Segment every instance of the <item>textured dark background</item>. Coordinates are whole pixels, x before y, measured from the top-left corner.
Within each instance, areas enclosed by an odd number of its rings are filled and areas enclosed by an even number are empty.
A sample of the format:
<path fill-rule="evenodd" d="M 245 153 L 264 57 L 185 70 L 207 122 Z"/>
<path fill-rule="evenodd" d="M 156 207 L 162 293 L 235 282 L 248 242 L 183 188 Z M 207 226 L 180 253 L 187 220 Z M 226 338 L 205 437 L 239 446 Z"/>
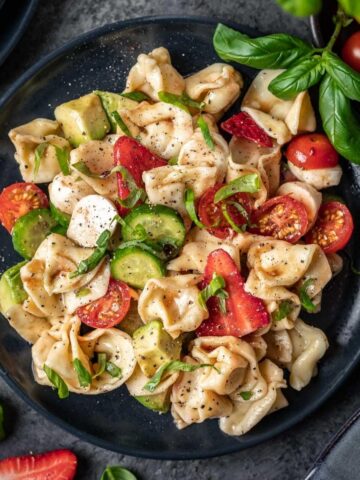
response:
<path fill-rule="evenodd" d="M 142 480 L 265 480 L 302 480 L 316 457 L 339 427 L 360 405 L 360 384 L 357 370 L 338 393 L 319 410 L 295 428 L 263 444 L 233 455 L 207 460 L 180 462 L 143 460 L 112 453 L 83 442 L 54 426 L 40 416 L 14 395 L 0 378 L 0 399 L 5 406 L 9 433 L 8 439 L 0 444 L 0 457 L 43 451 L 58 448 L 70 448 L 79 456 L 79 467 L 78 480 L 99 480 L 105 465 L 120 464 L 132 469 Z M 60 46 L 79 34 L 102 25 L 119 20 L 146 15 L 162 15 L 166 14 L 218 16 L 245 24 L 264 32 L 286 31 L 310 39 L 310 32 L 307 22 L 294 19 L 284 14 L 275 4 L 275 0 L 251 0 L 245 1 L 223 0 L 131 0 L 40 0 L 38 9 L 25 35 L 6 62 L 0 68 L 0 98 L 19 75 L 45 54 Z M 91 412 L 95 421 L 97 412 Z"/>

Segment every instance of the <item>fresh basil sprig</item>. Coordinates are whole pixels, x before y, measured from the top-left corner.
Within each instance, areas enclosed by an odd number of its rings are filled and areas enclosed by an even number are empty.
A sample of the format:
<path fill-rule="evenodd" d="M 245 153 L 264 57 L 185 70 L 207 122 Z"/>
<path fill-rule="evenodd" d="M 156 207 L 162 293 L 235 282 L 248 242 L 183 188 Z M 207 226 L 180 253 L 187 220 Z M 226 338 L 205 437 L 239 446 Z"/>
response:
<path fill-rule="evenodd" d="M 87 258 L 79 263 L 76 270 L 70 274 L 69 278 L 74 278 L 78 276 L 86 273 L 94 269 L 98 265 L 105 255 L 108 248 L 111 236 L 111 232 L 108 230 L 106 230 L 101 233 L 96 242 L 97 247 L 91 255 Z"/>
<path fill-rule="evenodd" d="M 206 303 L 210 298 L 215 296 L 218 298 L 220 311 L 224 314 L 226 314 L 226 300 L 229 295 L 225 289 L 226 283 L 223 277 L 214 273 L 211 282 L 199 293 L 198 298 L 199 303 L 202 308 L 206 309 Z"/>
<path fill-rule="evenodd" d="M 64 399 L 68 397 L 69 396 L 69 392 L 68 388 L 66 384 L 59 374 L 45 364 L 44 363 L 43 368 L 49 380 L 57 390 L 58 396 L 60 399 Z"/>
<path fill-rule="evenodd" d="M 0 441 L 4 440 L 6 436 L 4 425 L 4 410 L 2 405 L 0 403 Z"/>
<path fill-rule="evenodd" d="M 244 175 L 235 179 L 224 186 L 217 191 L 214 197 L 214 202 L 217 203 L 237 193 L 243 192 L 250 193 L 255 193 L 259 191 L 260 187 L 260 179 L 257 173 Z"/>
<path fill-rule="evenodd" d="M 101 477 L 101 480 L 137 480 L 137 477 L 135 475 L 125 468 L 120 466 L 108 466 L 104 471 Z"/>
<path fill-rule="evenodd" d="M 312 278 L 308 278 L 302 285 L 299 290 L 299 296 L 302 307 L 309 313 L 314 313 L 316 310 L 316 306 L 312 301 L 307 292 L 309 287 L 314 283 L 314 279 Z"/>
<path fill-rule="evenodd" d="M 184 200 L 185 204 L 185 207 L 190 218 L 197 227 L 202 228 L 206 228 L 204 224 L 199 220 L 196 212 L 195 203 L 195 195 L 193 190 L 188 188 L 185 192 Z"/>
<path fill-rule="evenodd" d="M 214 141 L 212 137 L 210 132 L 209 127 L 204 117 L 200 115 L 197 121 L 197 124 L 200 129 L 206 143 L 208 147 L 212 150 L 214 150 L 215 146 Z"/>
<path fill-rule="evenodd" d="M 177 371 L 188 372 L 192 372 L 200 368 L 207 367 L 216 368 L 210 364 L 191 364 L 183 362 L 179 360 L 174 360 L 163 364 L 156 372 L 152 378 L 145 384 L 143 388 L 151 392 L 155 392 L 154 391 L 160 383 L 163 376 L 166 373 Z"/>

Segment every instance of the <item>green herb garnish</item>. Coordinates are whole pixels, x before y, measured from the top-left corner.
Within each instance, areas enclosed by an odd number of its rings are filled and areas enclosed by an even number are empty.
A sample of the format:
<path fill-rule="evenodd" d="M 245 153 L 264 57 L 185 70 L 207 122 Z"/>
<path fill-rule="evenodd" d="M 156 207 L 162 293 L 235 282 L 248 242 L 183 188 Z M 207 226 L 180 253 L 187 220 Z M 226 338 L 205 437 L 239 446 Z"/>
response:
<path fill-rule="evenodd" d="M 34 154 L 35 154 L 34 163 L 34 175 L 33 177 L 34 181 L 35 181 L 38 174 L 42 158 L 46 149 L 49 145 L 49 143 L 45 142 L 43 142 L 36 147 Z"/>
<path fill-rule="evenodd" d="M 173 157 L 169 159 L 168 162 L 169 165 L 173 166 L 178 164 L 178 157 Z"/>
<path fill-rule="evenodd" d="M 69 163 L 70 155 L 68 150 L 64 148 L 64 149 L 56 145 L 53 145 L 55 149 L 57 160 L 61 171 L 65 176 L 70 175 L 71 171 L 70 170 Z"/>
<path fill-rule="evenodd" d="M 106 357 L 107 359 L 106 353 L 103 353 L 101 352 L 97 354 L 97 370 L 93 378 L 95 378 L 101 375 L 105 372 L 106 366 Z"/>
<path fill-rule="evenodd" d="M 240 392 L 239 395 L 240 396 L 246 401 L 250 400 L 250 399 L 253 395 L 254 394 L 250 391 L 242 391 L 244 392 Z"/>
<path fill-rule="evenodd" d="M 135 91 L 133 92 L 124 92 L 120 94 L 121 96 L 137 102 L 145 101 L 149 101 L 151 100 L 149 96 L 142 92 Z"/>
<path fill-rule="evenodd" d="M 302 307 L 309 313 L 314 313 L 316 310 L 316 306 L 312 301 L 307 292 L 308 288 L 314 283 L 314 279 L 312 278 L 308 278 L 302 285 L 299 290 L 299 296 Z"/>
<path fill-rule="evenodd" d="M 242 233 L 246 231 L 247 226 L 248 226 L 250 221 L 248 213 L 246 209 L 238 202 L 233 201 L 229 201 L 222 204 L 221 207 L 223 215 L 226 220 L 234 231 L 238 233 Z M 240 226 L 237 225 L 232 218 L 228 210 L 228 205 L 233 205 L 238 211 L 245 219 L 246 223 Z"/>
<path fill-rule="evenodd" d="M 101 477 L 101 480 L 137 480 L 137 477 L 127 469 L 120 466 L 108 466 L 104 471 Z"/>
<path fill-rule="evenodd" d="M 87 258 L 79 263 L 76 271 L 72 272 L 69 277 L 74 278 L 78 276 L 86 273 L 94 269 L 98 265 L 105 255 L 108 248 L 109 243 L 111 236 L 111 232 L 108 230 L 106 230 L 101 233 L 96 242 L 97 247 L 91 255 Z"/>
<path fill-rule="evenodd" d="M 185 192 L 184 201 L 185 203 L 185 207 L 190 218 L 194 224 L 200 228 L 206 228 L 204 224 L 198 219 L 195 206 L 195 195 L 193 190 L 188 188 Z"/>
<path fill-rule="evenodd" d="M 128 196 L 124 199 L 117 198 L 118 203 L 122 206 L 126 208 L 132 208 L 140 201 L 145 201 L 146 197 L 146 193 L 144 189 L 138 187 L 134 179 L 128 170 L 120 165 L 116 167 L 118 172 L 121 174 L 122 178 L 130 192 Z"/>
<path fill-rule="evenodd" d="M 108 361 L 107 360 L 105 369 L 107 373 L 109 373 L 112 377 L 116 378 L 117 377 L 121 377 L 122 375 L 122 373 L 121 368 L 120 368 L 112 362 Z"/>
<path fill-rule="evenodd" d="M 120 115 L 117 111 L 113 111 L 111 114 L 114 119 L 116 123 L 124 134 L 129 137 L 133 138 L 133 136 L 130 131 L 128 127 Z"/>
<path fill-rule="evenodd" d="M 241 176 L 230 182 L 223 187 L 219 189 L 216 193 L 214 197 L 214 202 L 217 203 L 239 192 L 254 193 L 258 192 L 260 188 L 260 179 L 258 174 L 254 173 Z"/>
<path fill-rule="evenodd" d="M 282 319 L 287 317 L 293 310 L 294 309 L 294 305 L 291 301 L 287 300 L 284 300 L 280 302 L 279 307 L 276 311 L 272 312 L 272 320 L 276 322 L 282 320 Z"/>
<path fill-rule="evenodd" d="M 185 93 L 181 95 L 177 95 L 169 92 L 161 91 L 157 93 L 160 101 L 171 104 L 189 113 L 188 107 L 194 108 L 201 111 L 205 105 L 203 102 L 197 102 L 193 100 Z"/>
<path fill-rule="evenodd" d="M 92 380 L 92 376 L 90 372 L 85 368 L 81 361 L 77 358 L 75 358 L 73 362 L 73 365 L 78 377 L 79 383 L 81 387 L 87 387 L 91 384 Z"/>
<path fill-rule="evenodd" d="M 89 295 L 91 293 L 91 289 L 86 287 L 82 287 L 84 288 L 80 288 L 76 293 L 76 297 L 81 298 L 82 298 Z"/>
<path fill-rule="evenodd" d="M 211 150 L 214 150 L 215 146 L 213 139 L 210 132 L 209 127 L 204 117 L 200 115 L 197 120 L 197 124 L 201 131 L 205 141 L 208 146 Z"/>
<path fill-rule="evenodd" d="M 63 379 L 51 368 L 44 364 L 43 368 L 49 380 L 53 385 L 56 390 L 57 390 L 58 396 L 60 399 L 64 399 L 68 397 L 69 395 L 69 391 L 67 386 Z"/>
<path fill-rule="evenodd" d="M 216 296 L 219 300 L 219 306 L 222 313 L 226 314 L 226 299 L 228 298 L 228 294 L 225 289 L 226 283 L 223 277 L 214 273 L 211 282 L 199 293 L 198 298 L 199 303 L 205 310 L 206 306 L 206 302 L 212 297 Z"/>

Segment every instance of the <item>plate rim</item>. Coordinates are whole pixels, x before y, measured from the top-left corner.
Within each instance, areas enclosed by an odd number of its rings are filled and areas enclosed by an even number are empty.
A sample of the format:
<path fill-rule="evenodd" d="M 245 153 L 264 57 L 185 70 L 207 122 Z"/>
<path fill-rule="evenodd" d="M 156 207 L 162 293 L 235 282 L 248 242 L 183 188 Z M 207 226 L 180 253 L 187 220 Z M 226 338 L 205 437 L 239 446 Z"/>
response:
<path fill-rule="evenodd" d="M 173 453 L 165 451 L 158 453 L 142 448 L 141 449 L 116 445 L 108 441 L 74 427 L 70 424 L 45 408 L 28 396 L 25 390 L 12 378 L 0 363 L 0 376 L 11 389 L 28 405 L 48 420 L 81 440 L 107 450 L 135 457 L 160 460 L 191 460 L 212 458 L 235 453 L 262 443 L 269 440 L 286 431 L 293 426 L 298 424 L 324 404 L 345 381 L 360 361 L 360 348 L 348 368 L 343 370 L 341 378 L 336 382 L 331 384 L 322 396 L 317 398 L 306 408 L 298 412 L 291 418 L 265 433 L 259 438 L 247 441 L 246 446 L 240 441 L 232 446 L 218 447 L 216 451 L 211 450 L 205 453 L 185 452 Z M 219 17 L 176 15 L 151 15 L 121 20 L 92 29 L 74 38 L 41 58 L 25 71 L 0 98 L 0 110 L 6 105 L 23 85 L 50 63 L 59 57 L 86 42 L 94 39 L 104 34 L 123 30 L 130 26 L 136 26 L 149 23 L 186 22 L 213 25 L 224 23 L 236 29 L 241 29 L 242 25 L 233 21 Z M 247 27 L 248 30 L 256 32 L 256 29 Z"/>

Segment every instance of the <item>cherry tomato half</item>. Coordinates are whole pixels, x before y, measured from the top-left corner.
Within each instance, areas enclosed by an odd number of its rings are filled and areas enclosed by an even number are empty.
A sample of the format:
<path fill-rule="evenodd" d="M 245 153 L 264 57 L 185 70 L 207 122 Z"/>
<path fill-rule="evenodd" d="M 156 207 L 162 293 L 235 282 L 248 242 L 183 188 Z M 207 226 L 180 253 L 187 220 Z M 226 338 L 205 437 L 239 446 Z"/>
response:
<path fill-rule="evenodd" d="M 26 214 L 33 209 L 46 208 L 50 205 L 47 196 L 39 187 L 32 183 L 19 182 L 8 186 L 3 189 L 0 195 L 0 220 L 2 224 L 10 233 L 17 219 Z"/>
<path fill-rule="evenodd" d="M 80 320 L 87 325 L 94 328 L 110 328 L 120 323 L 129 311 L 131 299 L 131 292 L 129 286 L 123 282 L 111 279 L 109 285 L 106 295 L 84 306 L 77 309 L 76 313 Z"/>
<path fill-rule="evenodd" d="M 284 240 L 291 243 L 297 242 L 305 233 L 308 227 L 308 218 L 307 211 L 304 205 L 300 202 L 287 195 L 283 195 L 271 199 L 264 203 L 263 205 L 253 212 L 250 232 L 261 235 L 270 236 L 280 240 Z"/>
<path fill-rule="evenodd" d="M 310 244 L 315 243 L 321 247 L 325 253 L 334 253 L 345 247 L 351 237 L 354 227 L 352 216 L 348 208 L 343 203 L 336 201 L 330 201 L 323 204 L 319 211 L 317 220 L 314 226 L 305 237 L 305 241 Z"/>
<path fill-rule="evenodd" d="M 345 62 L 356 71 L 360 72 L 360 30 L 349 37 L 349 39 L 345 43 L 342 50 L 342 57 Z"/>
<path fill-rule="evenodd" d="M 214 197 L 216 193 L 223 185 L 221 184 L 216 184 L 215 186 L 208 189 L 200 198 L 198 206 L 198 213 L 200 221 L 206 226 L 209 232 L 219 238 L 224 239 L 230 236 L 234 235 L 234 231 L 226 219 L 222 209 L 225 204 L 229 216 L 235 225 L 240 228 L 248 223 L 248 218 L 245 218 L 251 214 L 251 201 L 250 196 L 246 193 L 238 193 L 220 202 L 216 203 L 214 201 Z M 243 207 L 246 213 L 246 216 L 241 213 L 234 203 L 239 204 Z"/>
<path fill-rule="evenodd" d="M 339 161 L 339 155 L 325 135 L 317 133 L 311 133 L 309 134 L 299 135 L 290 142 L 286 150 L 285 154 L 288 160 L 297 167 L 307 170 L 329 168 L 337 166 Z"/>

